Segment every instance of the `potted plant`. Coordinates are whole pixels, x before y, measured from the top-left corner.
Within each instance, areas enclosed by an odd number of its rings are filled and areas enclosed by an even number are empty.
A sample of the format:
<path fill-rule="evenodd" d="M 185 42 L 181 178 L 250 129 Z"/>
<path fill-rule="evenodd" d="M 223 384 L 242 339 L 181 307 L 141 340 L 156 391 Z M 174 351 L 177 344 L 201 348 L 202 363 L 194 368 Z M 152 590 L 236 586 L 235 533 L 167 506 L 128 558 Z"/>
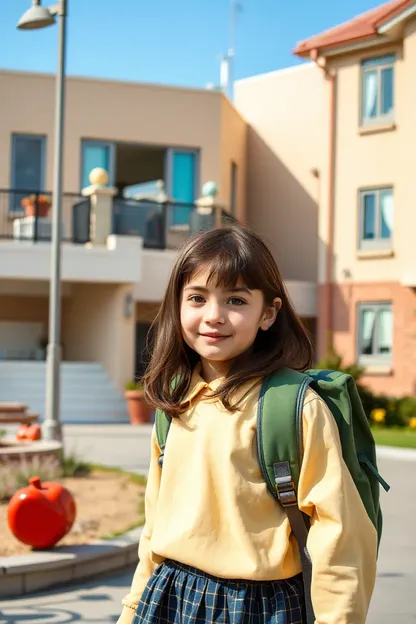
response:
<path fill-rule="evenodd" d="M 47 217 L 49 213 L 51 205 L 51 198 L 47 195 L 39 195 L 33 194 L 23 198 L 20 202 L 25 211 L 25 215 L 28 217 L 38 216 L 39 217 Z"/>
<path fill-rule="evenodd" d="M 35 354 L 35 359 L 39 361 L 46 361 L 47 352 L 48 340 L 47 338 L 43 337 L 39 340 L 38 345 Z"/>
<path fill-rule="evenodd" d="M 126 384 L 125 393 L 125 397 L 127 401 L 131 425 L 134 425 L 146 423 L 150 423 L 151 419 L 152 409 L 147 404 L 145 400 L 143 386 L 141 383 L 135 381 L 131 381 Z"/>

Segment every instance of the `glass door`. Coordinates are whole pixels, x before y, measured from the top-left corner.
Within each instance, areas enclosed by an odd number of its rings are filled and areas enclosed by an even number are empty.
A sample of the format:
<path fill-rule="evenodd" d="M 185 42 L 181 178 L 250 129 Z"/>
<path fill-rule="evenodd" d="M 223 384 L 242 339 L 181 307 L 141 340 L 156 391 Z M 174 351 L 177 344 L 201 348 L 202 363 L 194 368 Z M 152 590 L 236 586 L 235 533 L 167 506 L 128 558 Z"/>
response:
<path fill-rule="evenodd" d="M 167 152 L 166 182 L 167 195 L 178 204 L 170 209 L 169 221 L 169 225 L 181 226 L 185 226 L 189 225 L 190 219 L 190 215 L 192 211 L 198 188 L 198 151 L 192 150 L 169 148 Z"/>
<path fill-rule="evenodd" d="M 81 173 L 81 189 L 90 186 L 89 175 L 93 168 L 100 167 L 104 169 L 108 172 L 110 186 L 114 184 L 115 174 L 115 144 L 111 142 L 107 142 L 94 140 L 82 140 Z"/>

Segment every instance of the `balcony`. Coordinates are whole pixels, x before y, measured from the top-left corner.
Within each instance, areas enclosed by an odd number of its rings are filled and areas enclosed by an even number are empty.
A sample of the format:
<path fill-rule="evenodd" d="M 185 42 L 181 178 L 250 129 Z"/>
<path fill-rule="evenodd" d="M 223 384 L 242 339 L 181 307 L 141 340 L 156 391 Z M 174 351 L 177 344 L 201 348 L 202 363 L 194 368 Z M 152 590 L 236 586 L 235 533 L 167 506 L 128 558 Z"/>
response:
<path fill-rule="evenodd" d="M 62 280 L 69 282 L 108 283 L 134 283 L 135 298 L 139 300 L 159 300 L 163 293 L 177 250 L 192 233 L 211 228 L 218 224 L 230 222 L 232 218 L 223 209 L 201 210 L 197 205 L 174 202 L 146 197 L 128 197 L 114 193 L 108 187 L 92 186 L 88 194 L 67 193 L 63 195 L 61 234 L 62 238 Z M 51 272 L 50 246 L 52 223 L 50 208 L 51 193 L 29 192 L 11 189 L 0 191 L 0 278 L 13 279 L 47 280 Z M 30 196 L 31 206 L 22 207 L 22 200 Z M 46 204 L 50 210 L 43 210 Z"/>
<path fill-rule="evenodd" d="M 143 248 L 156 250 L 177 249 L 183 244 L 188 236 L 196 232 L 212 228 L 218 223 L 232 222 L 234 218 L 221 208 L 219 215 L 214 212 L 201 214 L 196 205 L 169 201 L 158 201 L 157 199 L 116 196 L 112 200 L 111 235 L 140 237 L 143 241 Z M 2 189 L 0 193 L 0 243 L 8 240 L 18 242 L 43 243 L 51 241 L 51 217 L 42 215 L 42 201 L 45 197 L 52 199 L 50 192 L 34 192 L 9 189 Z M 92 225 L 91 198 L 75 193 L 63 193 L 61 236 L 63 242 L 79 245 L 84 245 L 92 240 L 91 231 Z M 28 217 L 20 201 L 30 195 L 34 195 L 34 208 Z"/>
<path fill-rule="evenodd" d="M 9 189 L 0 189 L 0 240 L 11 240 L 25 242 L 47 242 L 51 240 L 51 218 L 47 215 L 43 216 L 42 212 L 46 199 L 51 204 L 52 196 L 51 192 L 28 191 Z M 61 235 L 63 241 L 78 244 L 84 244 L 90 241 L 90 199 L 83 196 L 79 193 L 65 193 L 62 198 L 62 218 Z M 22 205 L 22 201 L 33 196 L 33 209 L 28 213 Z"/>

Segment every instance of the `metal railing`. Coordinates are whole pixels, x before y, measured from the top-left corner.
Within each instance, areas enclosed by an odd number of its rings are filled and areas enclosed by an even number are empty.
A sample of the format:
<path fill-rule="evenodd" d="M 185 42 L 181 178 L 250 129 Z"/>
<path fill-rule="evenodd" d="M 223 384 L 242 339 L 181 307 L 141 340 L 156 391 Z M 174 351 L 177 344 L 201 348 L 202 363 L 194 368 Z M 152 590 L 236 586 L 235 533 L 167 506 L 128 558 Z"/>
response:
<path fill-rule="evenodd" d="M 0 189 L 0 239 L 36 242 L 45 242 L 51 240 L 51 207 L 45 215 L 44 206 L 52 203 L 52 196 L 50 192 L 29 191 L 10 189 Z M 80 244 L 90 241 L 90 199 L 83 196 L 79 193 L 64 193 L 62 199 L 62 217 L 61 232 L 62 240 Z"/>
<path fill-rule="evenodd" d="M 143 248 L 158 249 L 176 249 L 182 245 L 189 236 L 202 230 L 208 230 L 220 225 L 229 225 L 237 222 L 233 216 L 223 209 L 219 208 L 210 213 L 203 213 L 197 210 L 195 204 L 168 201 L 166 202 L 159 202 L 149 199 L 133 199 L 115 198 L 113 206 L 113 233 L 121 235 L 133 235 L 143 237 Z"/>
<path fill-rule="evenodd" d="M 164 202 L 148 199 L 130 199 L 115 197 L 113 202 L 112 234 L 143 237 L 143 246 L 148 249 L 176 249 L 182 245 L 189 236 L 199 231 L 211 229 L 221 224 L 226 225 L 237 221 L 229 213 L 218 207 L 211 213 L 197 210 L 196 204 L 183 203 L 170 201 Z M 46 216 L 43 212 L 44 203 L 51 203 L 52 197 L 50 192 L 35 192 L 10 189 L 0 190 L 0 239 L 5 239 L 36 242 L 51 240 L 51 208 Z M 62 240 L 80 244 L 88 243 L 91 239 L 91 207 L 90 198 L 83 196 L 79 193 L 64 193 L 62 199 Z M 32 201 L 32 207 L 23 207 L 29 197 Z"/>
<path fill-rule="evenodd" d="M 215 214 L 200 214 L 196 209 L 196 204 L 183 203 L 168 201 L 163 203 L 152 200 L 115 198 L 113 206 L 113 233 L 121 235 L 133 235 L 143 237 L 143 247 L 153 249 L 175 249 L 182 245 L 188 236 L 201 230 L 210 229 L 215 226 Z"/>

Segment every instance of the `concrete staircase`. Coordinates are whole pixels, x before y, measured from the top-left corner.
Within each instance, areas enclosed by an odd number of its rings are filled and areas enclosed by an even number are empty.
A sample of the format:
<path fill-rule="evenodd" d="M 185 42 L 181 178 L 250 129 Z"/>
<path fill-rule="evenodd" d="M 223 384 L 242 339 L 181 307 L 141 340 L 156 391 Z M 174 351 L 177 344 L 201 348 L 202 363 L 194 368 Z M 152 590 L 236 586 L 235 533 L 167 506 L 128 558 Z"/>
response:
<path fill-rule="evenodd" d="M 97 363 L 69 362 L 63 362 L 61 366 L 61 422 L 66 423 L 129 423 L 126 403 L 122 395 L 117 391 L 101 365 Z M 45 362 L 30 361 L 0 361 L 0 402 L 19 402 L 27 404 L 31 412 L 39 413 L 42 421 L 45 414 L 46 380 L 46 367 Z"/>

